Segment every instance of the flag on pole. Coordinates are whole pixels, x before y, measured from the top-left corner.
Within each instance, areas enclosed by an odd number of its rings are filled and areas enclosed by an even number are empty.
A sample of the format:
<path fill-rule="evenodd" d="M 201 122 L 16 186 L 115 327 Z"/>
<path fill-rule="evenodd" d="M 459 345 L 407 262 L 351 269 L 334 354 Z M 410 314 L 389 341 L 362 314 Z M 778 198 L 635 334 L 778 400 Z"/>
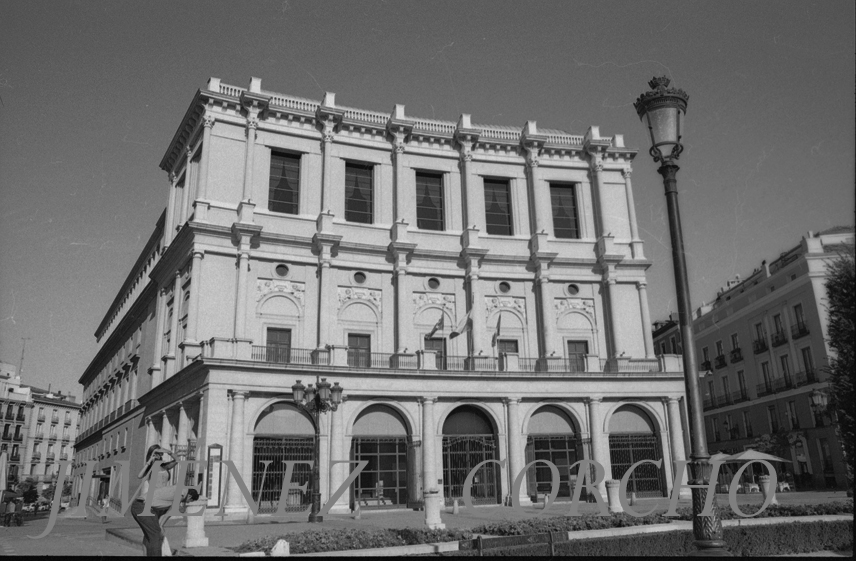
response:
<path fill-rule="evenodd" d="M 492 346 L 495 347 L 497 346 L 498 340 L 501 335 L 500 336 L 501 326 L 501 317 L 502 319 L 501 313 L 500 313 L 498 318 L 496 330 L 493 336 L 492 341 Z"/>
<path fill-rule="evenodd" d="M 453 339 L 471 329 L 471 321 L 472 308 L 467 314 L 450 334 L 450 339 Z"/>
<path fill-rule="evenodd" d="M 441 311 L 440 319 L 438 321 L 433 327 L 427 336 L 428 338 L 433 337 L 436 332 L 444 329 L 444 316 L 445 314 Z"/>

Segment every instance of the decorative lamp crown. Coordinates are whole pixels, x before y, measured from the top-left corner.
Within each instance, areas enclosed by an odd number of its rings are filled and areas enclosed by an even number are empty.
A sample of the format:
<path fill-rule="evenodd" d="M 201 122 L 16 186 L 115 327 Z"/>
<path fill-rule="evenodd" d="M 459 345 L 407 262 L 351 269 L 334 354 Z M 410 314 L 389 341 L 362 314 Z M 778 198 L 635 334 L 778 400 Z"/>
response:
<path fill-rule="evenodd" d="M 688 95 L 683 90 L 668 87 L 671 81 L 668 77 L 653 77 L 648 83 L 652 90 L 644 93 L 633 103 L 638 115 L 648 129 L 651 141 L 650 153 L 656 162 L 669 163 L 678 158 L 683 149 L 681 141 L 688 100 Z"/>
<path fill-rule="evenodd" d="M 317 383 L 318 392 L 321 400 L 326 403 L 330 401 L 331 388 L 331 384 L 325 380 L 327 378 L 321 378 L 320 382 Z"/>

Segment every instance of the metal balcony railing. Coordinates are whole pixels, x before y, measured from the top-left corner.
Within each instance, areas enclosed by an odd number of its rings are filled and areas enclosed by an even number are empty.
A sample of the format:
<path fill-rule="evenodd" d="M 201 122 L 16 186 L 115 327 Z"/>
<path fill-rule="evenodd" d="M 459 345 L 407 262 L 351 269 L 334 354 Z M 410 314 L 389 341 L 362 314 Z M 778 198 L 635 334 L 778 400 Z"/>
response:
<path fill-rule="evenodd" d="M 67 453 L 64 453 L 60 454 L 60 460 L 63 461 L 67 461 L 68 459 L 68 455 Z"/>
<path fill-rule="evenodd" d="M 737 403 L 750 400 L 749 399 L 748 393 L 745 389 L 741 389 L 731 393 L 732 402 Z"/>
<path fill-rule="evenodd" d="M 32 461 L 37 462 L 39 462 L 41 459 L 41 452 L 35 451 L 32 456 Z"/>
<path fill-rule="evenodd" d="M 15 415 L 12 409 L 10 408 L 11 409 L 7 409 L 7 411 L 5 415 L 5 419 L 8 420 L 13 420 Z"/>
<path fill-rule="evenodd" d="M 773 382 L 764 382 L 759 384 L 758 384 L 756 388 L 757 396 L 760 397 L 774 393 Z"/>
<path fill-rule="evenodd" d="M 44 439 L 44 433 L 42 432 L 37 432 L 34 436 L 34 440 L 39 441 Z"/>
<path fill-rule="evenodd" d="M 45 414 L 44 413 L 40 413 L 39 415 L 38 413 L 37 420 L 40 422 L 44 422 L 46 418 Z"/>
<path fill-rule="evenodd" d="M 788 339 L 786 334 L 782 331 L 777 331 L 773 333 L 771 338 L 773 347 L 778 347 L 782 345 L 787 343 Z"/>
<path fill-rule="evenodd" d="M 700 369 L 705 371 L 712 370 L 711 363 L 712 362 L 708 360 L 701 362 L 701 366 Z"/>
<path fill-rule="evenodd" d="M 54 424 L 58 424 L 59 422 L 59 416 L 55 414 L 51 416 L 51 423 Z"/>
<path fill-rule="evenodd" d="M 24 413 L 21 411 L 19 411 L 15 418 L 15 420 L 20 422 L 24 422 L 26 421 Z"/>
<path fill-rule="evenodd" d="M 2 438 L 4 440 L 11 440 L 12 438 L 12 433 L 3 433 Z"/>
<path fill-rule="evenodd" d="M 21 458 L 20 454 L 12 454 L 10 457 L 10 461 L 13 462 L 18 462 L 22 459 Z"/>
<path fill-rule="evenodd" d="M 54 441 L 57 440 L 58 436 L 55 434 L 51 434 L 48 436 L 48 440 L 50 441 Z"/>
<path fill-rule="evenodd" d="M 795 375 L 796 385 L 801 386 L 817 382 L 818 378 L 816 373 L 813 368 L 803 372 L 799 372 Z"/>
<path fill-rule="evenodd" d="M 802 337 L 809 334 L 809 329 L 803 321 L 797 321 L 791 328 L 792 337 L 795 339 Z"/>
<path fill-rule="evenodd" d="M 767 342 L 764 340 L 754 340 L 753 343 L 753 348 L 754 354 L 759 354 L 764 352 L 768 350 Z"/>
<path fill-rule="evenodd" d="M 23 440 L 23 435 L 19 433 L 17 433 L 13 436 L 13 440 L 19 442 Z"/>
<path fill-rule="evenodd" d="M 715 365 L 716 369 L 720 369 L 726 367 L 727 363 L 725 355 L 718 355 L 715 359 Z"/>
<path fill-rule="evenodd" d="M 282 345 L 271 345 L 267 346 L 252 346 L 252 360 L 280 364 L 325 365 L 329 365 L 329 351 L 316 349 L 303 349 Z"/>
<path fill-rule="evenodd" d="M 68 418 L 65 418 L 64 423 L 65 426 L 70 426 L 72 423 L 72 421 L 70 417 L 66 417 Z"/>
<path fill-rule="evenodd" d="M 734 363 L 739 362 L 743 360 L 742 350 L 739 348 L 734 348 L 730 353 L 731 364 L 732 363 Z"/>
<path fill-rule="evenodd" d="M 51 462 L 55 461 L 55 453 L 50 452 L 52 453 L 46 453 L 46 462 Z"/>
<path fill-rule="evenodd" d="M 715 408 L 715 398 L 704 398 L 703 403 L 703 408 L 705 411 L 710 410 Z"/>

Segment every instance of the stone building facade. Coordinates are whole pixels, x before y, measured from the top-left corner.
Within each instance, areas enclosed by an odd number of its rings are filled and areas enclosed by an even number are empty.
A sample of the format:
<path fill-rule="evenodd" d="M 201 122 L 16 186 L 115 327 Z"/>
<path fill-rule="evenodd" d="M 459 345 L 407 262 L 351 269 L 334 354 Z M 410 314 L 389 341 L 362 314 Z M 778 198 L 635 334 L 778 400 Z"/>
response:
<path fill-rule="evenodd" d="M 486 464 L 475 478 L 473 497 L 481 505 L 508 502 L 514 476 L 534 459 L 548 459 L 560 467 L 563 497 L 569 495 L 578 475 L 567 468 L 579 459 L 592 458 L 606 467 L 606 478 L 619 477 L 635 460 L 663 459 L 662 469 L 641 467 L 630 481 L 636 493 L 662 495 L 672 489 L 672 460 L 684 458 L 683 380 L 677 356 L 654 356 L 644 275 L 649 265 L 637 230 L 630 176 L 635 150 L 625 147 L 621 134 L 604 139 L 593 126 L 583 136 L 538 127 L 531 120 L 522 127 L 476 125 L 466 113 L 456 122 L 411 117 L 399 104 L 389 114 L 340 106 L 329 92 L 320 102 L 264 91 L 256 78 L 244 89 L 212 79 L 194 97 L 160 165 L 169 176 L 167 208 L 96 334 L 103 346 L 79 381 L 84 385 L 83 423 L 75 472 L 80 481 L 88 459 L 116 485 L 114 461 L 128 458 L 136 474 L 147 446 L 155 442 L 203 462 L 187 479 L 202 484 L 210 506 L 240 517 L 247 501 L 213 459 L 232 459 L 264 512 L 275 510 L 286 460 L 319 460 L 323 501 L 346 479 L 348 466 L 332 460 L 367 460 L 369 466 L 331 510 L 418 506 L 425 488 L 439 488 L 448 501 L 460 496 L 468 470 L 485 459 L 508 459 L 504 467 Z M 320 377 L 343 386 L 346 400 L 336 411 L 320 415 L 320 458 L 314 458 L 315 427 L 312 418 L 292 404 L 292 384 L 316 382 Z M 538 463 L 528 471 L 521 493 L 524 502 L 550 488 L 550 469 Z M 288 498 L 288 510 L 305 510 L 306 497 L 297 492 Z M 299 464 L 293 479 L 305 483 L 309 469 Z"/>
<path fill-rule="evenodd" d="M 719 291 L 714 301 L 696 310 L 693 322 L 704 403 L 707 438 L 711 452 L 736 453 L 748 448 L 766 447 L 771 435 L 780 434 L 770 451 L 791 461 L 780 466 L 792 488 L 845 488 L 847 483 L 840 443 L 835 429 L 834 412 L 813 406 L 813 395 L 829 392 L 829 377 L 825 369 L 832 351 L 828 344 L 825 282 L 828 264 L 837 257 L 841 249 L 854 243 L 853 227 L 837 227 L 820 233 L 809 232 L 800 243 L 770 262 L 765 261 L 745 279 L 735 278 Z M 653 337 L 658 354 L 681 352 L 680 334 L 675 321 L 656 322 Z"/>

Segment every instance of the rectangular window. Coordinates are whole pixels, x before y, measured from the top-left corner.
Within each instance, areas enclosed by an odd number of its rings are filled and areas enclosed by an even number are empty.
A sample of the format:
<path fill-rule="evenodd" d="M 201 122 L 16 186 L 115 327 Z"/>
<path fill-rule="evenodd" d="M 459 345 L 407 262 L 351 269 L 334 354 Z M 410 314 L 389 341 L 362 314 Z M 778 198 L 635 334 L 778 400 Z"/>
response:
<path fill-rule="evenodd" d="M 731 346 L 732 350 L 740 349 L 738 333 L 737 335 L 736 333 L 731 335 Z"/>
<path fill-rule="evenodd" d="M 348 366 L 367 368 L 371 366 L 371 339 L 370 335 L 362 334 L 348 334 Z"/>
<path fill-rule="evenodd" d="M 588 341 L 568 341 L 567 344 L 568 352 L 569 370 L 573 372 L 585 372 L 586 368 L 585 362 L 588 351 Z"/>
<path fill-rule="evenodd" d="M 782 355 L 780 358 L 781 365 L 783 378 L 784 378 L 786 383 L 789 385 L 791 384 L 791 375 L 788 358 L 788 355 Z"/>
<path fill-rule="evenodd" d="M 416 172 L 416 197 L 417 225 L 418 229 L 441 231 L 445 230 L 444 217 L 444 204 L 442 175 Z"/>
<path fill-rule="evenodd" d="M 709 395 L 711 399 L 715 398 L 715 388 L 714 383 L 711 379 L 710 381 L 709 379 L 708 384 Z"/>
<path fill-rule="evenodd" d="M 746 410 L 742 414 L 744 427 L 747 437 L 753 437 L 753 431 L 749 414 Z"/>
<path fill-rule="evenodd" d="M 787 408 L 791 429 L 799 429 L 800 425 L 797 416 L 796 410 L 795 401 L 789 401 L 787 407 Z"/>
<path fill-rule="evenodd" d="M 744 371 L 741 370 L 737 372 L 740 392 L 742 397 L 746 397 L 746 387 Z"/>
<path fill-rule="evenodd" d="M 801 350 L 805 372 L 811 372 L 814 368 L 812 355 L 810 347 L 806 347 Z"/>
<path fill-rule="evenodd" d="M 373 166 L 364 164 L 346 163 L 345 203 L 345 221 L 368 224 L 373 224 Z"/>
<path fill-rule="evenodd" d="M 725 396 L 729 396 L 730 392 L 729 381 L 727 377 L 723 377 L 722 379 L 722 383 L 724 394 Z"/>
<path fill-rule="evenodd" d="M 775 314 L 773 317 L 774 326 L 776 333 L 782 333 L 784 330 L 782 322 L 782 319 L 780 314 Z"/>
<path fill-rule="evenodd" d="M 518 354 L 518 340 L 500 339 L 497 342 L 497 352 L 501 354 L 504 353 L 511 353 Z"/>
<path fill-rule="evenodd" d="M 574 184 L 561 184 L 551 183 L 550 187 L 552 210 L 554 237 L 564 239 L 580 239 L 580 234 L 575 192 L 577 191 Z"/>
<path fill-rule="evenodd" d="M 661 354 L 666 354 L 666 345 L 665 341 L 661 341 L 660 346 Z"/>
<path fill-rule="evenodd" d="M 715 342 L 717 357 L 720 356 L 724 355 L 723 344 L 721 340 L 719 340 Z"/>
<path fill-rule="evenodd" d="M 677 349 L 677 343 L 675 337 L 670 337 L 670 343 L 672 354 L 678 354 Z"/>
<path fill-rule="evenodd" d="M 799 324 L 804 324 L 804 318 L 802 306 L 801 304 L 798 304 L 793 307 L 795 320 Z"/>
<path fill-rule="evenodd" d="M 270 170 L 268 208 L 270 211 L 294 215 L 298 214 L 300 173 L 300 157 L 281 153 L 272 153 Z"/>
<path fill-rule="evenodd" d="M 766 340 L 766 336 L 764 328 L 762 323 L 756 323 L 755 326 L 756 336 L 756 340 L 760 341 L 764 341 Z"/>
<path fill-rule="evenodd" d="M 763 381 L 769 392 L 772 388 L 772 378 L 770 368 L 768 362 L 762 362 L 761 366 L 762 370 Z"/>
<path fill-rule="evenodd" d="M 703 357 L 703 362 L 708 362 L 710 361 L 709 352 L 709 348 L 707 347 L 703 347 L 702 351 Z"/>
<path fill-rule="evenodd" d="M 487 233 L 491 235 L 502 235 L 509 236 L 513 235 L 512 212 L 510 197 L 509 181 L 505 180 L 484 179 L 484 191 L 485 207 L 486 229 Z"/>
<path fill-rule="evenodd" d="M 436 354 L 436 364 L 438 369 L 442 370 L 446 370 L 446 363 L 445 359 L 446 355 L 446 342 L 445 338 L 433 337 L 426 337 L 424 340 L 424 349 L 427 351 L 434 351 Z"/>
<path fill-rule="evenodd" d="M 279 328 L 267 328 L 266 337 L 266 347 L 267 361 L 275 363 L 290 363 L 291 338 L 291 330 Z"/>
<path fill-rule="evenodd" d="M 775 406 L 769 406 L 767 410 L 768 420 L 770 431 L 772 433 L 778 432 L 778 423 Z"/>

